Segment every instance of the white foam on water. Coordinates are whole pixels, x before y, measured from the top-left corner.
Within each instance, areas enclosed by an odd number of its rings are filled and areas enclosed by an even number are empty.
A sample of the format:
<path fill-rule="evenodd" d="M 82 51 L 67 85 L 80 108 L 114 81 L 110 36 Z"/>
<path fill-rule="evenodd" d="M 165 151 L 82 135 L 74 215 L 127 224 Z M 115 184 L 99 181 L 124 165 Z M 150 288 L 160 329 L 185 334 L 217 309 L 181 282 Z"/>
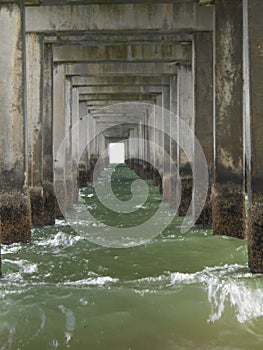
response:
<path fill-rule="evenodd" d="M 259 317 L 263 317 L 263 281 L 262 284 L 262 288 L 256 288 L 245 286 L 243 279 L 255 278 L 256 276 L 250 273 L 245 273 L 241 272 L 247 267 L 237 264 L 229 265 L 211 267 L 207 267 L 202 271 L 194 273 L 178 273 L 180 272 L 171 273 L 170 278 L 172 284 L 191 284 L 200 283 L 206 288 L 208 300 L 211 305 L 211 313 L 208 319 L 208 322 L 214 322 L 223 317 L 226 305 L 230 305 L 235 311 L 235 315 L 238 322 L 243 323 Z"/>
<path fill-rule="evenodd" d="M 94 278 L 90 278 L 74 281 L 68 281 L 63 283 L 64 285 L 79 286 L 92 286 L 90 285 L 99 286 L 103 286 L 109 283 L 115 283 L 119 281 L 119 279 L 117 278 L 113 278 L 109 276 L 99 276 L 101 277 Z"/>
<path fill-rule="evenodd" d="M 55 246 L 53 247 L 62 246 L 71 246 L 80 240 L 81 240 L 84 238 L 78 235 L 70 235 L 65 233 L 61 231 L 58 232 L 58 233 L 51 237 L 47 239 L 42 240 L 35 243 L 39 246 Z"/>
<path fill-rule="evenodd" d="M 66 342 L 67 347 L 69 347 L 69 344 L 74 332 L 75 328 L 75 317 L 73 312 L 62 305 L 59 305 L 58 307 L 63 314 L 65 315 L 66 321 L 65 331 L 64 334 Z"/>

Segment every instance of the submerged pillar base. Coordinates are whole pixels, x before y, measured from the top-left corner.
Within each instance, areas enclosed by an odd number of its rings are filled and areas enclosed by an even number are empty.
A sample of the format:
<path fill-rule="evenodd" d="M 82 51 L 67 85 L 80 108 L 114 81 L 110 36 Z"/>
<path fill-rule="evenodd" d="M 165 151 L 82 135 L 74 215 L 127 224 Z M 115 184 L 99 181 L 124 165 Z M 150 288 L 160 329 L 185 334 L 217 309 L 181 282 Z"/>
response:
<path fill-rule="evenodd" d="M 231 183 L 225 184 L 216 184 L 213 186 L 212 197 L 212 208 L 213 222 L 212 226 L 214 235 L 222 235 L 229 236 L 241 239 L 245 238 L 245 195 L 243 190 L 241 186 Z"/>
<path fill-rule="evenodd" d="M 55 203 L 55 216 L 57 219 L 61 219 L 64 218 L 63 213 L 64 212 L 66 211 L 67 203 L 67 195 L 66 184 L 64 180 L 56 180 L 55 191 L 56 200 Z"/>
<path fill-rule="evenodd" d="M 80 166 L 79 164 L 78 173 L 78 187 L 81 188 L 87 187 L 88 177 L 87 169 L 85 164 L 81 164 Z"/>
<path fill-rule="evenodd" d="M 32 225 L 35 226 L 43 226 L 43 188 L 40 186 L 35 186 L 29 190 L 31 205 L 31 211 Z"/>
<path fill-rule="evenodd" d="M 197 220 L 196 219 L 196 224 L 197 226 L 210 227 L 212 226 L 212 210 L 211 191 L 211 187 L 209 187 L 205 204 Z M 198 201 L 198 198 L 197 199 Z"/>
<path fill-rule="evenodd" d="M 256 273 L 263 273 L 263 193 L 256 195 L 252 205 L 249 211 L 248 232 L 248 265 L 251 272 Z"/>
<path fill-rule="evenodd" d="M 167 175 L 163 177 L 163 197 L 164 201 L 169 202 L 170 202 L 171 196 L 171 177 L 168 175 Z"/>
<path fill-rule="evenodd" d="M 55 223 L 55 208 L 56 198 L 53 184 L 52 183 L 48 181 L 44 181 L 42 185 L 43 187 L 43 225 L 54 225 Z"/>
<path fill-rule="evenodd" d="M 19 242 L 25 243 L 30 242 L 31 238 L 31 207 L 30 200 L 29 196 L 23 193 L 15 191 L 8 193 L 0 193 L 0 205 L 1 227 L 1 243 L 8 244 Z"/>
<path fill-rule="evenodd" d="M 181 176 L 181 199 L 180 204 L 178 210 L 178 216 L 186 216 L 188 210 L 191 202 L 192 200 L 192 194 L 193 180 L 192 176 L 188 175 L 186 176 Z"/>

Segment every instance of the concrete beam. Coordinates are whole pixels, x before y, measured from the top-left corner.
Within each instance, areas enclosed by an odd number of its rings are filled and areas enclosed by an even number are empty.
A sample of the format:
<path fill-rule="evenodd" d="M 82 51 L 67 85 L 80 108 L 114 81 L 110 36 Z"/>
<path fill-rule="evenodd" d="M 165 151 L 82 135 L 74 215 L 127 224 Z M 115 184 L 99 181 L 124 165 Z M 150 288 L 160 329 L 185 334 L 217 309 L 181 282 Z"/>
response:
<path fill-rule="evenodd" d="M 185 61 L 191 61 L 191 46 L 183 46 L 179 44 L 168 44 L 158 43 L 160 44 L 136 45 L 119 45 L 97 46 L 82 46 L 84 45 L 74 46 L 70 45 L 64 46 L 54 46 L 53 55 L 54 62 L 66 63 L 91 62 L 95 63 L 104 62 L 162 62 Z"/>
<path fill-rule="evenodd" d="M 58 32 L 107 31 L 131 31 L 135 32 L 142 31 L 160 31 L 164 32 L 175 31 L 194 32 L 192 31 L 212 30 L 213 18 L 213 10 L 209 7 L 201 7 L 195 3 L 183 3 L 129 4 L 125 3 L 120 5 L 115 4 L 105 5 L 87 5 L 55 6 L 26 7 L 26 32 L 34 32 L 51 33 Z"/>
<path fill-rule="evenodd" d="M 143 94 L 129 93 L 125 94 L 117 93 L 110 93 L 108 94 L 98 94 L 80 95 L 79 97 L 79 101 L 113 101 L 115 100 L 124 102 L 127 101 L 138 101 L 143 100 L 152 101 L 156 100 L 154 96 L 150 94 Z"/>
<path fill-rule="evenodd" d="M 162 85 L 146 87 L 140 86 L 109 86 L 105 87 L 80 87 L 79 90 L 79 94 L 82 95 L 88 95 L 115 94 L 134 94 L 160 94 L 162 91 Z"/>
<path fill-rule="evenodd" d="M 160 42 L 168 44 L 173 44 L 183 42 L 192 41 L 192 34 L 188 33 L 180 32 L 164 33 L 158 34 L 160 33 L 143 33 L 127 33 L 126 35 L 115 33 L 101 33 L 87 32 L 74 34 L 62 33 L 55 34 L 51 33 L 43 38 L 45 43 L 62 45 L 80 45 L 78 44 L 87 45 L 116 45 L 147 44 L 151 43 L 154 44 L 160 44 Z"/>
<path fill-rule="evenodd" d="M 165 76 L 148 76 L 144 77 L 130 76 L 123 76 L 115 77 L 117 76 L 105 77 L 82 77 L 76 76 L 78 77 L 72 76 L 72 85 L 77 87 L 86 86 L 94 87 L 100 86 L 104 87 L 111 86 L 149 86 L 160 86 L 169 84 L 169 77 Z"/>
<path fill-rule="evenodd" d="M 176 65 L 165 63 L 109 63 L 99 64 L 93 63 L 89 64 L 66 64 L 66 75 L 78 75 L 83 77 L 94 76 L 92 77 L 105 76 L 151 76 L 155 76 L 172 75 L 176 73 Z"/>

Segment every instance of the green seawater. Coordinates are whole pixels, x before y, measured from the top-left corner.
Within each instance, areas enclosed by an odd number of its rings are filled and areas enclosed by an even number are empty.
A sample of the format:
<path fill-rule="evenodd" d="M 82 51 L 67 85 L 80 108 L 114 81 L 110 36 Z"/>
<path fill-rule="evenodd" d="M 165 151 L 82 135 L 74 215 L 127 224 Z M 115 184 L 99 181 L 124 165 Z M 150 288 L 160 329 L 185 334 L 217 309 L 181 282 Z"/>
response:
<path fill-rule="evenodd" d="M 27 245 L 17 244 L 2 247 L 2 268 L 3 276 L 0 280 L 0 349 L 29 350 L 34 349 L 117 350 L 234 349 L 263 349 L 263 280 L 261 275 L 252 275 L 247 268 L 247 242 L 232 238 L 213 236 L 210 230 L 195 228 L 185 233 L 180 230 L 183 218 L 175 217 L 165 231 L 146 243 L 126 248 L 113 248 L 101 246 L 89 241 L 88 237 L 74 231 L 66 221 L 58 221 L 54 227 L 34 228 L 32 235 L 32 243 Z M 117 213 L 104 207 L 96 197 L 93 184 L 81 191 L 81 200 L 96 219 L 114 227 L 128 227 L 138 225 L 150 219 L 160 205 L 161 196 L 148 180 L 149 192 L 147 201 L 130 213 Z M 118 199 L 126 201 L 132 199 L 131 184 L 138 177 L 130 170 L 122 165 L 112 174 L 112 190 Z M 143 237 L 144 232 L 137 232 Z M 103 174 L 107 179 L 107 171 Z M 87 220 L 87 226 L 92 224 Z"/>

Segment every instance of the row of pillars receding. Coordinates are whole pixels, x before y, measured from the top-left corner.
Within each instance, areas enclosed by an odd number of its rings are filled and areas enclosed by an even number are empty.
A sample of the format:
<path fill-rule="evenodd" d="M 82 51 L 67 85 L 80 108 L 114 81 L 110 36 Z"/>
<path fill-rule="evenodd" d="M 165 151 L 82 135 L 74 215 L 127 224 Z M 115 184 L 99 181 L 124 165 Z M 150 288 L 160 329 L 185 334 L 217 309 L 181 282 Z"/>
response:
<path fill-rule="evenodd" d="M 263 68 L 262 53 L 263 23 L 261 19 L 263 12 L 262 0 L 215 0 L 213 7 L 213 31 L 195 31 L 192 36 L 191 61 L 183 62 L 190 50 L 176 52 L 182 58 L 177 65 L 170 65 L 168 69 L 154 63 L 137 62 L 135 71 L 131 71 L 128 63 L 114 66 L 116 74 L 121 70 L 129 76 L 131 86 L 137 79 L 149 87 L 140 93 L 135 89 L 127 89 L 132 100 L 137 96 L 154 106 L 143 115 L 144 122 L 134 120 L 135 126 L 128 128 L 127 138 L 138 137 L 146 141 L 136 145 L 127 143 L 126 149 L 130 160 L 129 165 L 142 175 L 149 172 L 148 164 L 139 161 L 147 153 L 152 165 L 150 176 L 166 197 L 172 204 L 176 185 L 176 176 L 163 162 L 163 153 L 151 152 L 148 140 L 155 142 L 173 158 L 179 167 L 183 189 L 179 215 L 184 215 L 191 200 L 193 180 L 188 160 L 178 146 L 157 130 L 165 119 L 156 118 L 156 106 L 160 106 L 177 114 L 191 128 L 202 147 L 207 160 L 210 187 L 206 204 L 198 220 L 199 224 L 212 224 L 214 234 L 225 235 L 241 238 L 248 237 L 248 253 L 249 267 L 252 272 L 263 272 L 263 101 Z M 97 73 L 90 78 L 107 85 L 104 89 L 95 84 L 95 89 L 80 80 L 90 80 L 83 72 L 81 64 L 76 65 L 59 55 L 61 51 L 57 50 L 57 61 L 54 56 L 54 45 L 44 41 L 43 33 L 25 33 L 25 5 L 23 1 L 0 3 L 0 109 L 1 117 L 0 140 L 0 187 L 1 243 L 30 242 L 32 221 L 35 225 L 54 224 L 55 218 L 60 216 L 65 208 L 58 208 L 53 182 L 56 181 L 57 197 L 69 207 L 78 199 L 78 185 L 85 185 L 92 177 L 92 171 L 97 158 L 105 151 L 107 144 L 118 134 L 119 128 L 108 135 L 102 134 L 95 140 L 91 142 L 79 161 L 81 147 L 77 141 L 92 138 L 98 131 L 101 121 L 92 111 L 97 102 L 99 106 L 115 101 L 125 101 L 125 87 L 121 84 L 116 94 L 104 92 L 114 79 L 121 81 L 123 77 L 113 77 L 112 67 L 101 63 L 101 68 L 91 66 Z M 66 138 L 63 156 L 65 167 L 61 166 L 56 156 L 67 132 L 72 129 L 70 137 Z M 172 121 L 168 127 L 180 139 L 180 119 L 175 126 Z M 158 76 L 162 76 L 157 85 L 154 69 L 158 69 Z M 249 210 L 246 216 L 246 193 L 248 194 Z M 194 146 L 190 162 L 196 162 Z M 162 169 L 162 182 L 155 168 Z M 144 53 L 149 60 L 151 51 Z M 91 97 L 94 104 L 87 103 Z M 145 70 L 149 75 L 143 76 Z"/>

